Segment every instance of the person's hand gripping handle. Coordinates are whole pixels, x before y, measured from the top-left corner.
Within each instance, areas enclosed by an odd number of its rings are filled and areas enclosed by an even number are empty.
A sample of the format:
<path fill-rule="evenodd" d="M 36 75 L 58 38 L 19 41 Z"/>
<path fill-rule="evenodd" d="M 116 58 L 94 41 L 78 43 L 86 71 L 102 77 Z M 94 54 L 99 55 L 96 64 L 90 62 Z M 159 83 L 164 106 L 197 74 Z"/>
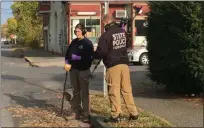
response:
<path fill-rule="evenodd" d="M 64 70 L 68 72 L 69 70 L 70 72 L 71 66 L 68 61 L 69 60 L 65 60 Z"/>

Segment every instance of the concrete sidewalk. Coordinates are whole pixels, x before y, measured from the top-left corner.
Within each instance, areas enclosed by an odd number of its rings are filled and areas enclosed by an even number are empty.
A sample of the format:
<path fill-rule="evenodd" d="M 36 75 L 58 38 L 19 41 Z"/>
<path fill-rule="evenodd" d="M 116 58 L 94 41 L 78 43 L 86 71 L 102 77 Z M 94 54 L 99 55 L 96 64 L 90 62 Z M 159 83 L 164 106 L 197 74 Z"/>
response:
<path fill-rule="evenodd" d="M 29 62 L 31 66 L 36 67 L 63 67 L 64 63 L 64 57 L 62 56 L 55 55 L 47 52 L 43 49 L 42 48 L 40 49 L 28 49 L 24 50 L 24 59 L 28 62 Z"/>
<path fill-rule="evenodd" d="M 24 48 L 26 49 L 21 49 L 23 52 L 23 56 L 25 60 L 26 61 L 33 67 L 63 67 L 64 65 L 64 56 L 61 56 L 46 52 L 43 48 L 39 49 L 34 49 Z M 99 62 L 97 61 L 99 60 L 94 60 L 94 61 L 93 63 Z M 101 63 L 98 65 L 103 65 L 103 64 L 102 60 Z"/>

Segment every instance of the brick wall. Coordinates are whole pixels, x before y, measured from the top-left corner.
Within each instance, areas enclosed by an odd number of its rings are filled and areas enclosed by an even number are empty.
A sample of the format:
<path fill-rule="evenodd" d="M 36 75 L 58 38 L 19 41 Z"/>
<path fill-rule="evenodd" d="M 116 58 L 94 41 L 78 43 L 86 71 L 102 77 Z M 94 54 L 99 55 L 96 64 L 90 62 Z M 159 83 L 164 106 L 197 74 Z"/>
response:
<path fill-rule="evenodd" d="M 50 10 L 50 1 L 47 1 L 47 3 L 43 3 L 40 1 L 39 0 L 39 5 L 38 10 L 41 11 L 46 11 Z"/>
<path fill-rule="evenodd" d="M 96 16 L 100 16 L 100 5 L 70 5 L 71 11 L 71 16 L 77 16 L 77 12 L 96 12 Z"/>
<path fill-rule="evenodd" d="M 112 15 L 114 18 L 116 15 L 116 10 L 125 10 L 124 5 L 109 5 L 109 15 Z"/>

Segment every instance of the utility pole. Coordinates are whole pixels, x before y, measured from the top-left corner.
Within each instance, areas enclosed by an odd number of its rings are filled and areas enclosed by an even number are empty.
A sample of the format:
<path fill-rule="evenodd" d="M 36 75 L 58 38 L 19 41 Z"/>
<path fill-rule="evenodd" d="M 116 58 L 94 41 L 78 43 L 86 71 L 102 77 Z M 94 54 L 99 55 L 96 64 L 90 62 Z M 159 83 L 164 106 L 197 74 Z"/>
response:
<path fill-rule="evenodd" d="M 103 87 L 104 93 L 104 97 L 107 97 L 107 84 L 105 79 L 106 73 L 106 68 L 104 64 L 104 68 L 103 79 Z M 109 13 L 109 2 L 107 1 L 105 1 L 104 9 L 104 13 L 105 15 Z"/>

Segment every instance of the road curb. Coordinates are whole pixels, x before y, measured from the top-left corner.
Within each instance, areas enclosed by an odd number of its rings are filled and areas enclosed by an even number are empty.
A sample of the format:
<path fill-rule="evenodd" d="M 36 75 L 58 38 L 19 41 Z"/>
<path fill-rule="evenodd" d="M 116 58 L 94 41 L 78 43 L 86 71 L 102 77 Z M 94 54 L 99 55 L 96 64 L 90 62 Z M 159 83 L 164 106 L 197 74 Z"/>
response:
<path fill-rule="evenodd" d="M 35 67 L 39 67 L 39 66 L 34 64 L 34 63 L 30 57 L 24 56 L 24 60 L 29 63 L 30 66 Z"/>
<path fill-rule="evenodd" d="M 90 114 L 91 125 L 95 128 L 112 128 L 104 123 L 102 123 L 104 118 L 105 117 L 100 117 L 92 113 L 93 114 Z"/>

